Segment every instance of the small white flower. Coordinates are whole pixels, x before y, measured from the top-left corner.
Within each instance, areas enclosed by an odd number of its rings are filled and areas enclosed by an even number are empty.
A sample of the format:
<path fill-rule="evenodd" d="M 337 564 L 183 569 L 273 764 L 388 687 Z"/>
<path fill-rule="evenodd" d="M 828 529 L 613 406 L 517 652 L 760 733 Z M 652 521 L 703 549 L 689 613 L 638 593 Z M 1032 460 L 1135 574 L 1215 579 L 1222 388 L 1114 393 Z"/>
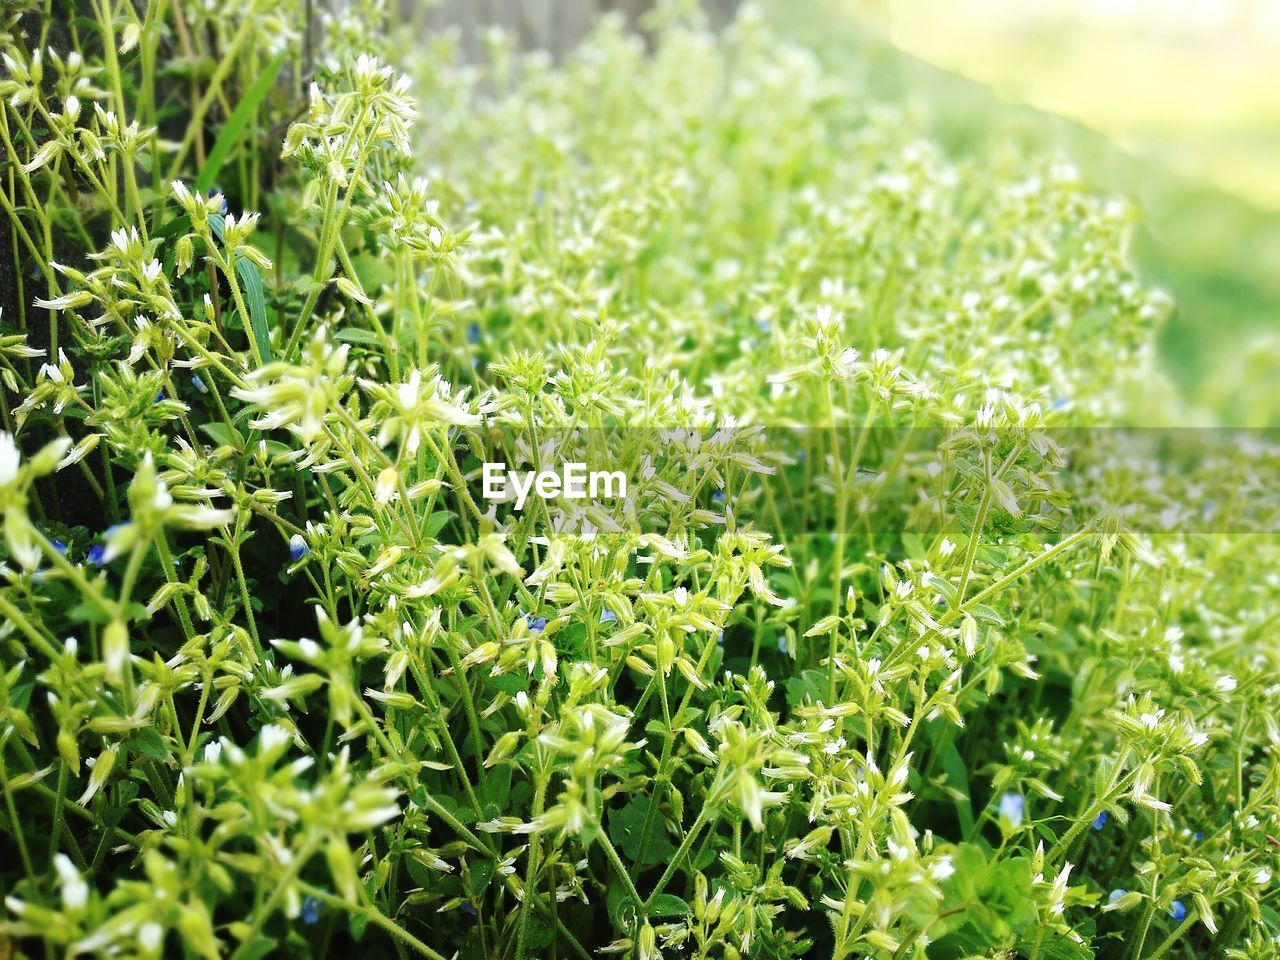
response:
<path fill-rule="evenodd" d="M 375 500 L 378 505 L 384 506 L 396 497 L 399 479 L 399 475 L 394 467 L 387 467 L 381 471 L 376 481 Z"/>
<path fill-rule="evenodd" d="M 16 478 L 20 463 L 21 457 L 20 453 L 12 435 L 0 430 L 0 488 L 13 482 Z"/>
<path fill-rule="evenodd" d="M 269 724 L 260 730 L 260 748 L 262 753 L 268 753 L 288 742 L 292 738 L 286 729 L 276 724 Z"/>
<path fill-rule="evenodd" d="M 54 865 L 60 881 L 63 904 L 67 910 L 76 911 L 83 909 L 87 904 L 89 893 L 88 885 L 72 862 L 66 855 L 59 853 L 54 857 Z"/>
<path fill-rule="evenodd" d="M 138 929 L 138 939 L 139 945 L 149 952 L 154 952 L 158 951 L 162 943 L 164 931 L 160 924 L 153 921 L 144 924 Z"/>

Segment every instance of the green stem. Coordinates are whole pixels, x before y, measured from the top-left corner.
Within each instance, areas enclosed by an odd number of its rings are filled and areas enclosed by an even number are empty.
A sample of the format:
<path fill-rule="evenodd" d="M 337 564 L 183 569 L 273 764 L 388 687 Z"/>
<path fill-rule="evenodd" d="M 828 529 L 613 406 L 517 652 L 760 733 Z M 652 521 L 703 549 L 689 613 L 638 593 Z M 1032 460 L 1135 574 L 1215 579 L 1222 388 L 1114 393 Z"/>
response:
<path fill-rule="evenodd" d="M 1146 960 L 1158 960 L 1172 947 L 1175 942 L 1181 938 L 1198 918 L 1195 913 L 1186 917 L 1169 935 Z"/>
<path fill-rule="evenodd" d="M 623 882 L 642 914 L 646 913 L 648 905 L 641 897 L 625 866 L 608 836 L 604 830 L 600 830 L 596 838 L 605 851 L 619 877 Z"/>
<path fill-rule="evenodd" d="M 657 897 L 664 889 L 687 854 L 697 834 L 708 819 L 708 808 L 704 805 L 700 810 L 692 825 L 662 876 L 658 881 L 645 904 L 646 908 L 650 906 Z"/>
<path fill-rule="evenodd" d="M 371 906 L 354 905 L 327 891 L 303 882 L 298 885 L 303 892 L 317 900 L 338 909 L 365 917 L 368 921 L 423 955 L 434 960 L 446 960 L 442 955 L 409 933 L 379 910 Z"/>
<path fill-rule="evenodd" d="M 232 955 L 231 960 L 239 960 L 251 949 L 263 924 L 274 911 L 315 851 L 319 842 L 310 838 L 289 863 L 283 876 L 276 880 L 271 894 L 265 903 L 255 910 L 248 930 L 237 948 Z"/>

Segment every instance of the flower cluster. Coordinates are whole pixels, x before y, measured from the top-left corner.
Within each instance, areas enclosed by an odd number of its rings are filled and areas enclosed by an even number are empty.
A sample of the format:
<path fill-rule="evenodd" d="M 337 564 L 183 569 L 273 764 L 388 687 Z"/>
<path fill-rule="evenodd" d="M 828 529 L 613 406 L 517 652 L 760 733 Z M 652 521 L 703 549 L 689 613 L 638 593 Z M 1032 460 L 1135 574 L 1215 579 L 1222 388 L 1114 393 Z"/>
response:
<path fill-rule="evenodd" d="M 337 949 L 483 957 L 563 956 L 1156 958 L 1273 955 L 1280 826 L 1277 544 L 1273 536 L 1178 533 L 1192 522 L 1275 532 L 1274 446 L 1226 441 L 1188 471 L 1159 476 L 1157 443 L 1116 459 L 1102 426 L 1132 420 L 1127 387 L 1156 378 L 1151 342 L 1166 305 L 1129 263 L 1127 207 L 1095 196 L 1061 158 L 951 155 L 913 114 L 854 93 L 809 51 L 777 40 L 751 9 L 717 34 L 679 4 L 661 4 L 649 46 L 610 17 L 561 65 L 492 37 L 479 64 L 443 35 L 427 54 L 399 49 L 382 3 L 362 0 L 312 22 L 296 0 L 92 6 L 80 50 L 53 50 L 34 10 L 0 32 L 3 220 L 22 264 L 19 305 L 0 316 L 0 880 L 0 954 L 261 956 Z M 482 465 L 606 464 L 630 479 L 618 505 L 541 498 L 520 512 L 478 495 Z"/>

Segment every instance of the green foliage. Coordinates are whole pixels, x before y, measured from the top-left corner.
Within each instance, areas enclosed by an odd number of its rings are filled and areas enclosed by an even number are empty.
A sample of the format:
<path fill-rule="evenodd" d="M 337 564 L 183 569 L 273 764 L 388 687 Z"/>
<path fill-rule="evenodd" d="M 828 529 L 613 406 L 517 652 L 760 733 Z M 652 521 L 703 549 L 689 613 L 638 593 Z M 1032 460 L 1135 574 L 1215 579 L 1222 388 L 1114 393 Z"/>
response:
<path fill-rule="evenodd" d="M 1152 378 L 1152 340 L 1165 307 L 1129 264 L 1127 208 L 1092 195 L 1069 164 L 1010 151 L 972 162 L 950 159 L 901 108 L 868 102 L 746 12 L 719 35 L 665 4 L 651 22 L 653 49 L 609 19 L 560 66 L 493 36 L 483 65 L 461 62 L 448 37 L 405 51 L 374 3 L 325 16 L 313 37 L 292 2 L 185 10 L 104 2 L 54 56 L 38 10 L 17 15 L 5 43 L 2 200 L 12 243 L 38 284 L 0 330 L 3 429 L 0 433 L 0 767 L 4 951 L 37 954 L 317 956 L 345 949 L 432 956 L 914 957 L 1145 958 L 1267 954 L 1277 927 L 1276 580 L 1274 450 L 1248 436 L 1155 481 L 1140 436 L 1120 435 L 1133 459 L 1112 460 L 1106 425 L 1130 418 L 1123 397 Z M 534 501 L 522 512 L 480 497 L 480 463 L 538 459 L 621 468 L 631 481 L 623 504 Z M 1069 481 L 1069 460 L 1095 465 Z"/>

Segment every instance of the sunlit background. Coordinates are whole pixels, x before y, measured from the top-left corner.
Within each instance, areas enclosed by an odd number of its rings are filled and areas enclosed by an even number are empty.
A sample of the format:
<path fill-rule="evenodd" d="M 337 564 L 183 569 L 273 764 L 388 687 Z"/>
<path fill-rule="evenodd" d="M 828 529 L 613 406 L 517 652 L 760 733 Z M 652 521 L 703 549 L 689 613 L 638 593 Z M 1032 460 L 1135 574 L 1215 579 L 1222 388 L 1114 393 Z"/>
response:
<path fill-rule="evenodd" d="M 943 134 L 961 147 L 1013 135 L 1070 153 L 1099 188 L 1123 192 L 1138 204 L 1144 217 L 1136 252 L 1149 276 L 1172 292 L 1179 306 L 1162 337 L 1161 352 L 1167 370 L 1187 399 L 1234 423 L 1280 425 L 1280 143 L 1280 0 L 771 0 L 766 6 L 782 28 L 805 33 L 827 58 L 853 60 L 858 51 L 872 63 L 887 92 L 922 100 Z"/>
<path fill-rule="evenodd" d="M 1280 212 L 1280 3 L 1270 0 L 1022 0 L 899 0 L 888 7 L 889 36 L 900 49 L 989 85 L 1005 95 L 1076 120 L 1111 136 L 1122 148 L 1162 161 L 1182 174 L 1204 180 L 1270 210 Z"/>

